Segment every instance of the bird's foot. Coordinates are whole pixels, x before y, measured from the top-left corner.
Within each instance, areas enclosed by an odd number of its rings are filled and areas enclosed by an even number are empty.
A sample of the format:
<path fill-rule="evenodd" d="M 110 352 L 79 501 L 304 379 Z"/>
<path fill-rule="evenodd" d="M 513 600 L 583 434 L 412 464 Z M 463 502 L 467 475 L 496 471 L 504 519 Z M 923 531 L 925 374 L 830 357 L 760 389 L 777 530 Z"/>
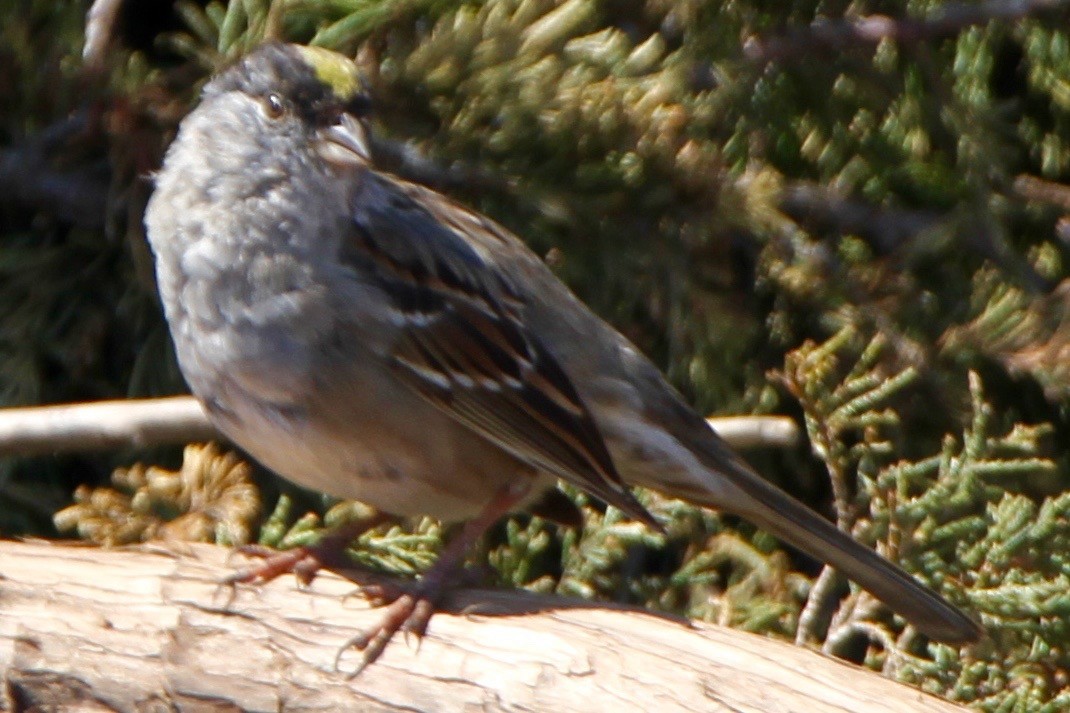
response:
<path fill-rule="evenodd" d="M 395 583 L 369 585 L 362 588 L 362 593 L 374 602 L 380 602 L 384 605 L 381 619 L 378 623 L 348 640 L 338 651 L 335 658 L 335 669 L 339 668 L 342 656 L 349 648 L 355 648 L 361 652 L 360 664 L 347 677 L 354 678 L 379 658 L 395 635 L 400 631 L 405 637 L 407 642 L 412 638 L 416 639 L 418 648 L 444 590 L 443 586 L 430 584 L 425 580 L 410 587 Z"/>
<path fill-rule="evenodd" d="M 349 647 L 362 651 L 361 661 L 349 677 L 354 678 L 379 658 L 394 636 L 400 631 L 408 638 L 415 637 L 418 645 L 427 630 L 429 622 L 442 598 L 443 593 L 458 580 L 457 574 L 463 563 L 464 555 L 489 526 L 510 510 L 527 492 L 527 483 L 521 483 L 501 488 L 477 517 L 467 522 L 459 535 L 448 544 L 430 570 L 414 586 L 396 582 L 364 585 L 362 591 L 371 601 L 384 604 L 383 615 L 378 624 L 350 639 L 338 652 L 335 659 L 336 670 L 344 653 Z"/>
<path fill-rule="evenodd" d="M 223 585 L 230 586 L 240 583 L 266 583 L 286 573 L 293 573 L 301 585 L 309 586 L 320 569 L 340 570 L 353 565 L 345 553 L 349 544 L 366 531 L 393 519 L 389 516 L 376 512 L 367 517 L 347 522 L 324 536 L 316 544 L 280 551 L 261 545 L 247 545 L 236 548 L 235 552 L 263 560 L 258 564 L 238 571 L 223 580 Z"/>
<path fill-rule="evenodd" d="M 328 566 L 327 561 L 337 557 L 337 553 L 328 554 L 318 550 L 317 546 L 299 547 L 283 551 L 277 551 L 265 546 L 257 545 L 245 545 L 235 549 L 236 553 L 263 560 L 255 565 L 238 570 L 224 579 L 222 584 L 231 586 L 240 583 L 266 583 L 284 574 L 293 573 L 300 584 L 307 586 L 312 582 L 319 570 Z"/>

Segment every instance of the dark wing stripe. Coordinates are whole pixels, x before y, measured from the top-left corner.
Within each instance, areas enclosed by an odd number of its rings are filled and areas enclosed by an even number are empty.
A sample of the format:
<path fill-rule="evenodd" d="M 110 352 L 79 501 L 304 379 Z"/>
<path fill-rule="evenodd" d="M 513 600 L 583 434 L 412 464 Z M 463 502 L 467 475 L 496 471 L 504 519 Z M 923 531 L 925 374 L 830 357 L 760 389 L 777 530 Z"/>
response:
<path fill-rule="evenodd" d="M 505 386 L 493 389 L 479 388 L 479 384 L 463 383 L 450 373 L 449 357 L 427 339 L 427 331 L 423 330 L 417 348 L 400 350 L 398 363 L 401 378 L 431 402 L 492 440 L 524 462 L 574 483 L 635 517 L 654 524 L 650 517 L 618 480 L 608 477 L 593 455 L 590 447 L 576 435 L 584 433 L 586 424 L 576 420 L 525 382 L 520 388 Z M 608 457 L 603 445 L 598 441 L 598 448 Z M 428 372 L 436 375 L 429 379 Z"/>
<path fill-rule="evenodd" d="M 441 405 L 450 407 L 462 418 L 494 434 L 497 439 L 524 444 L 533 452 L 523 454 L 522 459 L 542 467 L 552 466 L 554 473 L 581 472 L 599 467 L 586 458 L 584 445 L 546 409 L 541 409 L 524 399 L 502 398 L 500 392 L 510 387 L 498 385 L 491 389 L 479 389 L 466 377 L 442 366 L 449 363 L 449 356 L 432 347 L 426 354 L 429 359 L 420 364 L 421 369 L 410 371 L 423 378 L 428 371 L 433 371 L 440 377 L 433 380 L 437 388 L 433 398 Z M 521 385 L 520 390 L 534 402 L 539 397 Z M 522 430 L 515 425 L 521 423 L 539 426 Z M 445 380 L 452 388 L 443 393 L 441 386 Z M 410 365 L 414 362 L 406 356 L 404 363 Z"/>
<path fill-rule="evenodd" d="M 440 319 L 434 322 L 430 330 L 413 329 L 411 333 L 412 340 L 421 346 L 425 355 L 435 355 L 452 379 L 462 379 L 467 374 L 474 373 L 502 386 L 520 386 L 520 376 L 515 360 L 509 358 L 509 354 L 499 348 L 497 344 L 486 342 L 479 344 L 480 335 L 472 333 L 467 324 L 455 321 L 444 321 Z"/>
<path fill-rule="evenodd" d="M 536 372 L 529 375 L 527 382 L 538 393 L 552 400 L 556 407 L 567 411 L 577 417 L 581 416 L 580 407 L 573 401 L 554 384 L 548 380 L 541 374 Z"/>
<path fill-rule="evenodd" d="M 523 322 L 523 299 L 509 278 L 488 262 L 449 225 L 458 223 L 443 206 L 424 207 L 422 189 L 386 181 L 371 173 L 367 176 L 366 195 L 354 200 L 354 238 L 341 250 L 341 258 L 381 287 L 406 325 L 394 349 L 395 373 L 414 390 L 437 407 L 532 466 L 568 480 L 639 519 L 657 525 L 623 485 L 593 419 L 563 370 Z M 487 230 L 483 223 L 466 221 L 463 230 Z"/>
<path fill-rule="evenodd" d="M 577 462 L 572 453 L 562 448 L 552 439 L 539 438 L 542 434 L 536 431 L 528 432 L 520 431 L 511 425 L 511 421 L 516 418 L 515 407 L 507 402 L 487 403 L 469 393 L 459 393 L 454 389 L 433 388 L 441 383 L 420 381 L 414 384 L 415 388 L 439 406 L 446 407 L 459 419 L 492 438 L 504 448 L 532 466 L 571 480 L 573 472 L 587 468 L 585 463 Z M 419 372 L 412 372 L 419 377 Z"/>
<path fill-rule="evenodd" d="M 576 462 L 569 452 L 560 450 L 558 444 L 525 436 L 511 427 L 507 414 L 499 414 L 485 408 L 483 404 L 473 403 L 469 398 L 454 400 L 455 407 L 462 420 L 469 422 L 488 433 L 496 434 L 495 440 L 505 449 L 532 465 L 571 482 L 575 482 L 574 473 L 590 466 L 584 462 Z M 620 485 L 607 480 L 598 482 L 584 481 L 581 486 L 603 500 L 615 505 L 634 517 L 646 520 L 645 510 L 635 510 L 639 507 L 629 492 Z M 550 457 L 532 461 L 529 454 L 540 451 Z"/>

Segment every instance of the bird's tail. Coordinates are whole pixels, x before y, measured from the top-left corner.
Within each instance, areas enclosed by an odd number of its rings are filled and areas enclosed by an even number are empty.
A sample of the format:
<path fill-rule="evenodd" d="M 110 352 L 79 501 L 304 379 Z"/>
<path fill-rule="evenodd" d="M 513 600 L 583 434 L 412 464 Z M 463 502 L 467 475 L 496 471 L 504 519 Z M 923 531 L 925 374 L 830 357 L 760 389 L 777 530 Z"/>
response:
<path fill-rule="evenodd" d="M 929 638 L 951 645 L 961 645 L 978 640 L 982 634 L 980 626 L 959 609 L 900 568 L 852 538 L 827 520 L 763 479 L 718 440 L 712 440 L 709 451 L 695 454 L 710 468 L 726 477 L 736 491 L 725 496 L 730 504 L 726 509 L 743 517 L 817 559 L 830 564 L 901 615 Z M 703 503 L 718 508 L 725 507 L 725 501 Z M 724 494 L 725 488 L 714 488 Z"/>

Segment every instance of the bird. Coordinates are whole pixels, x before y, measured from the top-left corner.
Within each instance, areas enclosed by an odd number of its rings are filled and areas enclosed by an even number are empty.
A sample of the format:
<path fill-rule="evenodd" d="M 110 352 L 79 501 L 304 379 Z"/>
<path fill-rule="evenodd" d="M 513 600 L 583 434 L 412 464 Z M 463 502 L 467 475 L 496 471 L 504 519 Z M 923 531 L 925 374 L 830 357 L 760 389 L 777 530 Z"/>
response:
<path fill-rule="evenodd" d="M 741 517 L 845 574 L 933 640 L 960 647 L 981 638 L 980 624 L 957 607 L 760 476 L 719 437 L 636 346 L 579 300 L 522 240 L 490 218 L 437 192 L 376 168 L 367 122 L 370 104 L 356 64 L 348 57 L 323 48 L 269 41 L 208 80 L 196 107 L 183 119 L 163 161 L 144 217 L 160 296 L 181 372 L 216 428 L 260 463 L 292 482 L 336 497 L 362 500 L 388 516 L 426 515 L 466 525 L 412 590 L 387 602 L 381 624 L 353 638 L 366 666 L 376 659 L 398 630 L 422 635 L 451 575 L 483 532 L 506 514 L 531 507 L 563 480 L 652 528 L 661 526 L 629 489 L 636 485 Z M 261 576 L 277 574 L 266 562 Z"/>

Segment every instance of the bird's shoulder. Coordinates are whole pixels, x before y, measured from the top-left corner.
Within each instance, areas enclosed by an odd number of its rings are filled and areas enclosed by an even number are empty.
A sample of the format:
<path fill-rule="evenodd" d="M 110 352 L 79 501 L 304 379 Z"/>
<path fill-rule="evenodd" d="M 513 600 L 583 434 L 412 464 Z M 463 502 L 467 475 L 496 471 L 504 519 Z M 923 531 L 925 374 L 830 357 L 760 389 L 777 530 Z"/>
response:
<path fill-rule="evenodd" d="M 394 270 L 404 270 L 406 278 L 418 280 L 424 287 L 456 289 L 471 296 L 517 303 L 525 302 L 533 288 L 544 287 L 550 273 L 543 263 L 518 237 L 496 221 L 432 189 L 373 171 L 364 178 L 354 196 L 351 209 L 352 233 L 343 250 L 343 260 L 367 263 L 370 256 L 379 260 L 379 269 L 389 266 Z"/>

